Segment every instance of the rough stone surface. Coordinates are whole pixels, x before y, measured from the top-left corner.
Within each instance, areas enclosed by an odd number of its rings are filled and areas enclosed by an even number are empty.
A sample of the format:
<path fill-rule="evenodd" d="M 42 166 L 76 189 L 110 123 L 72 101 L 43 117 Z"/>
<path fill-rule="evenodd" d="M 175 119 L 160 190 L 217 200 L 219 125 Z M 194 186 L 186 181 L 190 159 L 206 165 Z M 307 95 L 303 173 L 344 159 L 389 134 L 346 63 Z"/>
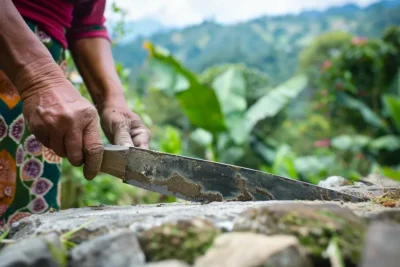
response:
<path fill-rule="evenodd" d="M 157 261 L 169 259 L 178 259 L 192 264 L 197 257 L 203 255 L 211 245 L 214 239 L 219 233 L 219 231 L 210 221 L 202 219 L 193 219 L 191 220 L 181 220 L 164 224 L 147 230 L 143 232 L 139 235 L 140 244 L 146 256 L 147 261 Z"/>
<path fill-rule="evenodd" d="M 356 185 L 346 186 L 342 186 L 331 188 L 338 191 L 339 191 L 343 193 L 354 195 L 361 198 L 371 199 L 384 195 L 386 191 L 391 190 L 395 190 L 399 188 L 397 187 L 384 187 L 377 185 L 368 185 L 360 183 Z"/>
<path fill-rule="evenodd" d="M 349 208 L 357 214 L 363 216 L 373 216 L 382 211 L 391 209 L 377 204 L 373 204 L 368 202 L 356 203 L 349 203 L 314 201 L 267 201 L 263 202 L 219 202 L 203 205 L 195 203 L 176 203 L 165 205 L 111 206 L 106 206 L 99 208 L 89 208 L 70 209 L 57 212 L 30 216 L 13 225 L 10 235 L 14 239 L 24 238 L 29 235 L 43 233 L 51 231 L 65 232 L 76 228 L 89 221 L 92 222 L 83 229 L 90 231 L 94 231 L 98 229 L 107 229 L 108 231 L 113 229 L 128 228 L 139 232 L 164 223 L 179 220 L 198 218 L 208 219 L 218 227 L 230 231 L 233 226 L 233 221 L 239 214 L 248 209 L 264 206 L 275 206 L 296 203 L 312 204 L 331 203 L 335 205 Z"/>
<path fill-rule="evenodd" d="M 386 177 L 379 174 L 371 174 L 366 177 L 362 179 L 361 178 L 361 182 L 377 185 L 381 187 L 395 187 L 400 188 L 400 182 Z"/>
<path fill-rule="evenodd" d="M 190 267 L 189 265 L 182 261 L 176 260 L 164 260 L 166 261 L 153 262 L 146 265 L 146 267 Z"/>
<path fill-rule="evenodd" d="M 270 266 L 279 267 L 310 267 L 311 263 L 302 251 L 296 238 L 292 236 L 274 236 L 268 237 L 264 235 L 251 233 L 227 233 L 219 236 L 215 241 L 213 245 L 204 256 L 198 258 L 194 266 L 199 267 L 219 266 L 242 267 Z"/>
<path fill-rule="evenodd" d="M 374 221 L 379 222 L 377 221 L 381 222 L 396 223 L 400 225 L 400 211 L 397 209 L 393 209 L 395 210 L 387 210 L 377 214 L 374 217 Z"/>
<path fill-rule="evenodd" d="M 105 206 L 81 208 L 30 216 L 14 224 L 8 238 L 18 241 L 52 232 L 60 234 L 79 229 L 69 240 L 77 244 L 81 248 L 87 246 L 95 247 L 95 240 L 99 240 L 118 230 L 132 231 L 138 236 L 150 229 L 172 229 L 163 227 L 177 221 L 191 221 L 206 220 L 216 226 L 208 229 L 213 231 L 217 229 L 221 232 L 232 232 L 235 220 L 243 217 L 243 212 L 250 209 L 267 208 L 290 211 L 295 211 L 302 207 L 313 207 L 317 210 L 329 204 L 330 209 L 340 210 L 339 217 L 344 216 L 344 226 L 350 220 L 355 219 L 351 229 L 356 229 L 350 235 L 353 241 L 348 244 L 356 243 L 360 229 L 357 220 L 373 221 L 383 217 L 382 212 L 400 212 L 399 207 L 389 208 L 369 201 L 361 203 L 327 202 L 321 201 L 267 201 L 265 202 L 216 202 L 203 205 L 196 203 L 189 203 L 185 202 L 169 204 L 141 205 L 133 206 Z M 310 227 L 302 227 L 295 223 L 305 219 L 300 212 L 298 221 L 296 216 L 292 217 L 294 224 L 290 229 L 295 231 L 288 231 L 291 236 L 295 232 L 306 235 L 300 237 L 301 242 L 306 237 L 319 241 L 317 249 L 323 250 L 327 242 L 326 238 L 319 238 L 336 232 L 335 227 L 343 227 L 342 221 L 338 223 L 329 223 L 329 216 L 323 215 L 317 212 L 315 219 L 317 227 L 311 228 L 316 230 L 310 230 Z M 251 218 L 253 225 L 259 225 L 261 217 Z M 178 240 L 191 240 L 190 236 L 184 235 L 184 238 Z M 357 241 L 357 248 L 362 245 L 362 241 Z M 130 251 L 142 255 L 140 251 Z M 320 229 L 321 224 L 327 226 Z M 188 230 L 184 226 L 183 231 Z M 125 250 L 116 252 L 119 254 Z M 199 246 L 203 249 L 208 247 Z M 358 218 L 354 214 L 362 217 Z M 394 214 L 391 218 L 395 218 Z"/>
<path fill-rule="evenodd" d="M 399 225 L 395 224 L 383 223 L 377 222 L 379 223 L 373 223 L 370 228 L 366 240 L 366 245 L 364 246 L 363 255 L 361 262 L 360 267 L 376 267 L 380 266 L 389 267 L 398 267 L 400 264 L 400 255 L 399 251 L 400 245 L 400 229 Z"/>
<path fill-rule="evenodd" d="M 323 254 L 326 250 L 331 239 L 337 235 L 339 246 L 346 261 L 353 264 L 358 263 L 364 236 L 367 228 L 366 221 L 357 216 L 351 210 L 335 205 L 327 204 L 315 205 L 291 204 L 289 205 L 283 205 L 266 207 L 248 210 L 236 219 L 233 231 L 250 231 L 267 235 L 287 234 L 296 236 L 309 255 L 313 257 L 314 261 L 319 261 L 323 260 Z"/>
<path fill-rule="evenodd" d="M 70 254 L 70 267 L 90 267 L 94 266 L 99 267 L 107 267 L 111 266 L 116 267 L 125 267 L 144 266 L 145 262 L 145 257 L 140 247 L 135 233 L 129 230 L 121 230 L 101 236 L 84 243 L 73 248 Z"/>
<path fill-rule="evenodd" d="M 0 267 L 42 267 L 44 266 L 49 267 L 64 267 L 67 261 L 67 254 L 61 243 L 58 234 L 52 233 L 45 236 L 27 238 L 18 242 L 6 246 L 0 253 Z"/>

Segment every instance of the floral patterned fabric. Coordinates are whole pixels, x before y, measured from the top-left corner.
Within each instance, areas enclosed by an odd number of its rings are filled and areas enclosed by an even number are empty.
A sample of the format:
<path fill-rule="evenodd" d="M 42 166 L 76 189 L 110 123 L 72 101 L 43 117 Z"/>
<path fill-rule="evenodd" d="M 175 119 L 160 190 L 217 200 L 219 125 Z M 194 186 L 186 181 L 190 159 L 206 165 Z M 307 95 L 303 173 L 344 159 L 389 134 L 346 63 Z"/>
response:
<path fill-rule="evenodd" d="M 61 158 L 56 155 L 53 151 L 43 146 L 29 131 L 25 123 L 22 113 L 22 104 L 17 90 L 0 68 L 0 230 L 8 228 L 15 222 L 32 214 L 42 213 L 47 211 L 51 208 L 58 210 L 60 206 L 60 190 Z M 37 27 L 33 22 L 26 20 L 29 26 L 48 49 L 57 63 L 65 70 L 65 51 L 61 44 L 55 41 Z"/>

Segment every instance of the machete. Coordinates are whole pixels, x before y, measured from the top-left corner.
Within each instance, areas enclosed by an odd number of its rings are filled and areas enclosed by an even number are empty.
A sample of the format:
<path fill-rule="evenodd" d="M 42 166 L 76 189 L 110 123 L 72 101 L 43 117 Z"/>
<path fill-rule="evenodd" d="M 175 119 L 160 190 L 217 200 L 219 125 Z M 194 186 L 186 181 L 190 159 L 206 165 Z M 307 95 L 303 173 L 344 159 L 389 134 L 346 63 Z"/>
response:
<path fill-rule="evenodd" d="M 125 183 L 148 190 L 190 201 L 206 203 L 217 201 L 256 201 L 279 200 L 316 200 L 358 202 L 365 201 L 361 198 L 304 182 L 242 167 L 198 159 L 134 147 L 125 147 L 106 144 L 101 168 L 101 172 L 120 178 Z"/>

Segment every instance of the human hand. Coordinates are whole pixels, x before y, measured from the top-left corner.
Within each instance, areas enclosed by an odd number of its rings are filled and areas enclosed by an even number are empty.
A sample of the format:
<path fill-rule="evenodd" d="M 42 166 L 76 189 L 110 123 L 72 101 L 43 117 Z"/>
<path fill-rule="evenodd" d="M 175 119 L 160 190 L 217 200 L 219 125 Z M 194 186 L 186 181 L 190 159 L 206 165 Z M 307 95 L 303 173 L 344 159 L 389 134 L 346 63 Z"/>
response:
<path fill-rule="evenodd" d="M 35 78 L 26 78 L 21 95 L 23 103 L 23 114 L 28 127 L 32 134 L 45 146 L 51 149 L 60 157 L 67 157 L 70 163 L 74 166 L 80 166 L 84 163 L 84 175 L 86 179 L 92 179 L 96 176 L 100 169 L 104 147 L 101 140 L 99 123 L 96 108 L 80 95 L 80 94 L 64 76 L 57 65 L 54 66 L 50 64 L 44 74 L 36 73 Z"/>
<path fill-rule="evenodd" d="M 106 136 L 110 142 L 116 145 L 127 146 L 133 146 L 147 149 L 148 147 L 151 136 L 149 129 L 144 125 L 141 119 L 137 114 L 133 113 L 125 103 L 119 104 L 113 104 L 109 105 L 105 104 L 100 111 L 101 125 Z"/>

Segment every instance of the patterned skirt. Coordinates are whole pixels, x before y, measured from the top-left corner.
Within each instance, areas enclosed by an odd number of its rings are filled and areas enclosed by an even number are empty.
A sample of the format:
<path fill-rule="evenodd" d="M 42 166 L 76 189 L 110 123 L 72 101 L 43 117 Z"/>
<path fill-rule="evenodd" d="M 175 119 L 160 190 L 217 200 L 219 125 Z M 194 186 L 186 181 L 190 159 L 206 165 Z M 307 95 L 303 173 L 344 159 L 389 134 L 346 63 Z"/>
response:
<path fill-rule="evenodd" d="M 56 155 L 53 151 L 43 146 L 29 131 L 25 123 L 22 113 L 22 103 L 16 89 L 4 73 L 0 68 L 0 230 L 8 228 L 15 222 L 32 214 L 44 213 L 51 208 L 58 210 L 60 206 L 60 190 L 61 158 Z M 66 71 L 65 52 L 62 46 L 46 34 L 33 22 L 25 20 L 31 29 L 48 49 L 57 63 Z"/>

